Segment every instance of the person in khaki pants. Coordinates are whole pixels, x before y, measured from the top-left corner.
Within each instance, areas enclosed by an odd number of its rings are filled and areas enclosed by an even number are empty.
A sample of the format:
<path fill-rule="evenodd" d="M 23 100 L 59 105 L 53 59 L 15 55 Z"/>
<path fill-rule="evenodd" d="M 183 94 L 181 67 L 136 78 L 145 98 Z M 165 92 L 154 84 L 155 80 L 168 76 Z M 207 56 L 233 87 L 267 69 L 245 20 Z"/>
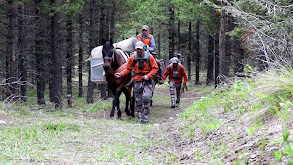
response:
<path fill-rule="evenodd" d="M 180 101 L 180 93 L 182 81 L 182 78 L 184 78 L 183 87 L 184 89 L 186 86 L 187 80 L 187 76 L 183 65 L 180 64 L 178 59 L 177 57 L 173 57 L 170 61 L 172 63 L 168 66 L 167 67 L 163 77 L 164 82 L 165 80 L 169 75 L 169 82 L 171 98 L 171 108 L 174 108 L 179 105 Z M 175 87 L 176 89 L 176 96 L 177 94 L 176 106 L 175 103 Z"/>
<path fill-rule="evenodd" d="M 118 77 L 124 76 L 130 73 L 134 67 L 134 74 L 133 78 L 134 82 L 134 89 L 136 105 L 136 108 L 138 112 L 138 122 L 144 124 L 149 122 L 150 107 L 150 103 L 152 98 L 152 93 L 153 85 L 152 80 L 153 76 L 157 73 L 158 69 L 157 63 L 156 62 L 154 58 L 148 51 L 144 51 L 144 45 L 142 41 L 138 41 L 135 48 L 136 50 L 133 55 L 129 58 L 127 65 L 127 68 L 121 72 L 115 73 L 115 77 L 120 78 Z"/>

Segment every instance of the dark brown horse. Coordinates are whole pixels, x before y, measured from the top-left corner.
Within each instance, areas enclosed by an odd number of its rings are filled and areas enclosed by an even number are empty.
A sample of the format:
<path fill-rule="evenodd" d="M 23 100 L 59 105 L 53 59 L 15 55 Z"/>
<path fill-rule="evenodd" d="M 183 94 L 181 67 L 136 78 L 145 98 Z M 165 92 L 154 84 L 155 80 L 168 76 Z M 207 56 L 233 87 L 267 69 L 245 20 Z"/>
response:
<path fill-rule="evenodd" d="M 114 94 L 113 104 L 112 109 L 110 115 L 111 118 L 114 117 L 115 109 L 116 106 L 117 108 L 117 112 L 118 118 L 121 118 L 120 103 L 119 98 L 122 92 L 123 93 L 125 94 L 126 100 L 125 111 L 128 116 L 130 116 L 134 117 L 134 102 L 131 96 L 131 93 L 132 87 L 130 84 L 127 88 L 126 86 L 129 82 L 131 80 L 131 76 L 130 74 L 126 76 L 119 78 L 117 78 L 113 75 L 117 72 L 120 72 L 126 68 L 127 64 L 127 58 L 123 56 L 124 55 L 114 48 L 112 40 L 106 42 L 103 38 L 103 46 L 102 51 L 104 64 L 103 67 L 105 71 L 106 75 L 106 81 L 108 82 L 108 86 L 113 94 Z M 131 112 L 129 110 L 130 108 Z"/>

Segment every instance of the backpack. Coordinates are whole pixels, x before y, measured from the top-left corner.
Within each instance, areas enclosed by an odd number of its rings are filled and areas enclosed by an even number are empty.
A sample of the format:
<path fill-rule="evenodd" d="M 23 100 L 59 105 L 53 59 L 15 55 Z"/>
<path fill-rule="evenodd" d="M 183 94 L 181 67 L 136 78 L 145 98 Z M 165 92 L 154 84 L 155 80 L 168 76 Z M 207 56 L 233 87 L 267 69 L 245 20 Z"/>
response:
<path fill-rule="evenodd" d="M 135 67 L 136 63 L 139 62 L 138 67 L 141 71 L 144 67 L 144 63 L 145 61 L 148 65 L 149 67 L 150 65 L 150 53 L 149 53 L 145 51 L 143 57 L 139 57 L 137 53 L 138 52 L 134 52 L 134 56 L 135 56 L 133 63 L 133 67 Z M 132 76 L 139 75 L 144 75 L 148 74 L 148 72 L 146 73 L 135 73 L 133 69 L 133 73 Z"/>
<path fill-rule="evenodd" d="M 173 73 L 171 74 L 173 75 L 170 74 L 170 76 L 174 79 L 181 79 L 182 77 L 183 76 L 179 74 L 181 70 L 181 64 L 178 63 L 178 67 L 177 70 L 173 70 L 173 66 L 171 63 L 169 69 L 170 73 Z"/>

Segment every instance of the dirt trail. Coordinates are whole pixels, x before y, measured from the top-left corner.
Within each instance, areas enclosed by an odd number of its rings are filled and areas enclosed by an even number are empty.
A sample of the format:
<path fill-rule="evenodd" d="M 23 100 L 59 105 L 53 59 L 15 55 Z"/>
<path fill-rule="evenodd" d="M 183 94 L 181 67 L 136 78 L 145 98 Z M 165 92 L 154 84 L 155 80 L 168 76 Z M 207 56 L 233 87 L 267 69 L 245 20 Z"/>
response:
<path fill-rule="evenodd" d="M 170 119 L 170 118 L 175 119 L 177 118 L 177 114 L 183 111 L 187 108 L 193 103 L 195 99 L 200 97 L 200 94 L 193 89 L 191 90 L 185 91 L 181 97 L 181 101 L 179 106 L 175 108 L 171 108 L 171 101 L 169 87 L 166 85 L 162 85 L 158 86 L 157 84 L 155 91 L 154 90 L 153 102 L 153 106 L 151 107 L 150 122 L 151 123 L 161 123 L 165 122 Z M 92 114 L 92 117 L 96 119 L 109 119 L 110 111 L 111 111 L 109 108 L 108 110 L 100 111 L 95 114 Z M 122 119 L 127 117 L 124 111 L 124 102 L 121 102 Z M 135 117 L 137 118 L 137 113 L 136 111 Z"/>

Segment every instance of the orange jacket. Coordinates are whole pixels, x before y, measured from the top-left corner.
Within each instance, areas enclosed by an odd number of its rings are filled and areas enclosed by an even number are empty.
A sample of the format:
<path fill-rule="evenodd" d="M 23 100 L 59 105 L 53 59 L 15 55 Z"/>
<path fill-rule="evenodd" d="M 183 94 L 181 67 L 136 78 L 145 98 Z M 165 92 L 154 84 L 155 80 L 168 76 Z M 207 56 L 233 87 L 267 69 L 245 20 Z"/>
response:
<path fill-rule="evenodd" d="M 182 82 L 182 78 L 185 78 L 184 79 L 183 85 L 186 85 L 187 81 L 187 77 L 184 66 L 180 64 L 179 63 L 177 67 L 173 67 L 173 70 L 170 71 L 170 65 L 168 66 L 167 67 L 165 72 L 163 76 L 164 81 L 167 77 L 168 76 L 169 76 L 169 80 L 171 81 L 175 81 L 175 83 L 180 83 Z M 172 75 L 174 70 L 175 70 L 179 71 L 179 75 L 181 78 L 179 79 L 174 79 L 170 76 Z M 179 64 L 181 68 L 180 71 L 179 69 Z"/>
<path fill-rule="evenodd" d="M 146 45 L 150 46 L 151 39 L 153 36 L 149 34 L 148 34 L 147 38 L 144 39 L 143 43 Z M 137 41 L 142 41 L 142 34 L 138 34 L 137 39 L 139 40 Z"/>
<path fill-rule="evenodd" d="M 139 62 L 136 63 L 134 67 L 134 72 L 137 73 L 147 73 L 148 78 L 150 79 L 157 73 L 158 69 L 159 69 L 157 64 L 153 56 L 151 54 L 149 57 L 149 61 L 150 65 L 148 65 L 144 60 L 144 67 L 141 71 L 138 67 Z M 123 72 L 121 76 L 124 76 L 130 73 L 133 68 L 134 61 L 135 57 L 134 53 L 128 60 L 127 67 Z M 134 81 L 141 81 L 144 75 L 136 75 L 133 77 Z"/>

